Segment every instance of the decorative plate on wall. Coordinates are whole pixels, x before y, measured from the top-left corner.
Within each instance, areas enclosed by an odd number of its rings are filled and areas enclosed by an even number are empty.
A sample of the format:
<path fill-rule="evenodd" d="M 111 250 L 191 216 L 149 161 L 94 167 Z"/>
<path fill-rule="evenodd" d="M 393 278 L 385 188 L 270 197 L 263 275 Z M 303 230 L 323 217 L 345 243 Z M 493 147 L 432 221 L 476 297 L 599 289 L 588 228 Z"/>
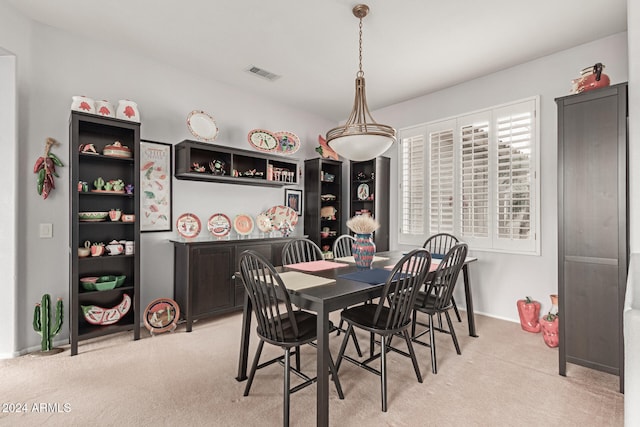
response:
<path fill-rule="evenodd" d="M 281 131 L 274 134 L 274 135 L 278 141 L 278 144 L 275 150 L 275 152 L 289 155 L 295 153 L 300 147 L 300 141 L 297 135 L 290 132 L 285 131 Z"/>
<path fill-rule="evenodd" d="M 231 229 L 231 222 L 228 216 L 222 213 L 215 213 L 208 219 L 207 227 L 213 236 L 218 237 L 223 237 L 228 235 Z"/>
<path fill-rule="evenodd" d="M 199 140 L 209 142 L 214 141 L 218 133 L 218 128 L 212 116 L 205 112 L 199 110 L 195 110 L 190 112 L 187 118 L 187 125 L 189 130 L 194 137 Z"/>
<path fill-rule="evenodd" d="M 176 228 L 178 232 L 182 237 L 187 238 L 192 238 L 196 237 L 200 233 L 201 227 L 201 223 L 199 218 L 195 214 L 189 213 L 184 213 L 177 219 L 176 224 Z"/>
<path fill-rule="evenodd" d="M 254 222 L 251 216 L 243 214 L 237 215 L 234 219 L 234 224 L 233 222 L 234 229 L 238 234 L 243 235 L 250 235 L 254 228 Z"/>
<path fill-rule="evenodd" d="M 266 130 L 259 129 L 255 129 L 250 131 L 248 135 L 248 140 L 251 146 L 253 146 L 256 150 L 265 152 L 276 151 L 279 145 L 278 138 L 272 133 Z"/>

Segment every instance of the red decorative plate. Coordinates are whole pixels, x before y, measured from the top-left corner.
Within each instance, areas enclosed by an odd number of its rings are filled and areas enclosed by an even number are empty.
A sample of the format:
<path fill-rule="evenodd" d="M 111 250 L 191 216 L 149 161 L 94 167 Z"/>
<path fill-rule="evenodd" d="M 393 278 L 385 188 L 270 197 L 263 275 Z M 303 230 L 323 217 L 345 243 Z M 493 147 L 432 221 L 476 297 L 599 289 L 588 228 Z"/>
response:
<path fill-rule="evenodd" d="M 243 235 L 250 235 L 254 228 L 254 222 L 251 216 L 243 214 L 237 215 L 234 219 L 234 229 L 238 234 Z"/>
<path fill-rule="evenodd" d="M 176 228 L 178 232 L 182 237 L 187 238 L 192 238 L 196 237 L 200 233 L 201 227 L 201 223 L 199 218 L 195 214 L 189 213 L 184 213 L 177 219 L 176 224 Z"/>
<path fill-rule="evenodd" d="M 215 213 L 208 219 L 207 227 L 213 236 L 218 237 L 222 237 L 226 236 L 230 233 L 231 227 L 231 222 L 228 216 L 222 213 Z"/>
<path fill-rule="evenodd" d="M 180 316 L 180 310 L 178 305 L 174 300 L 167 298 L 158 298 L 150 303 L 145 310 L 143 318 L 145 327 L 153 334 L 169 331 L 172 331 L 176 328 L 177 322 Z"/>

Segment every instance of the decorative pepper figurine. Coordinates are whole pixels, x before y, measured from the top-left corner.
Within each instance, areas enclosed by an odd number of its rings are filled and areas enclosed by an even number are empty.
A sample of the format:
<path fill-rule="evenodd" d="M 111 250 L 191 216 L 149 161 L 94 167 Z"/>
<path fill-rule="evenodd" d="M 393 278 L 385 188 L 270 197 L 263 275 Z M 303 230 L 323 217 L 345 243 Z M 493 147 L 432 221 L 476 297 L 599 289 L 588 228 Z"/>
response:
<path fill-rule="evenodd" d="M 528 295 L 525 300 L 517 300 L 517 307 L 520 319 L 521 326 L 523 330 L 534 333 L 539 333 L 541 330 L 541 326 L 539 322 L 540 303 L 532 300 Z"/>

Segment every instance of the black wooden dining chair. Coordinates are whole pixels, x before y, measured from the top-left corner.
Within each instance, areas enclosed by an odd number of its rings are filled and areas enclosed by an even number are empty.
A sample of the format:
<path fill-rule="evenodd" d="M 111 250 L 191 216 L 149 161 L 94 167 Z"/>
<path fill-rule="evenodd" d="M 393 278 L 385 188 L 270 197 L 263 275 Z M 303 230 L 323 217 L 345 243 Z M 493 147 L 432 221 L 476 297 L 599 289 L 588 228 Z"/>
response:
<path fill-rule="evenodd" d="M 307 262 L 323 260 L 324 258 L 321 250 L 315 242 L 305 238 L 295 238 L 285 244 L 282 251 L 282 263 L 285 265 Z"/>
<path fill-rule="evenodd" d="M 415 249 L 406 255 L 395 265 L 386 282 L 379 300 L 378 304 L 365 304 L 346 309 L 341 312 L 341 318 L 349 325 L 342 343 L 336 362 L 336 370 L 339 370 L 343 358 L 365 369 L 378 375 L 381 379 L 382 411 L 387 412 L 387 373 L 386 364 L 387 352 L 391 350 L 411 358 L 418 382 L 422 383 L 422 378 L 409 334 L 407 330 L 411 323 L 411 314 L 418 292 L 425 281 L 430 269 L 431 257 L 430 253 L 424 249 Z M 352 331 L 356 327 L 371 333 L 371 341 L 370 358 L 360 361 L 345 355 L 345 350 Z M 408 353 L 388 345 L 395 333 L 403 336 L 408 349 Z M 380 335 L 381 351 L 374 355 L 373 347 L 375 343 L 373 338 L 374 334 Z M 379 370 L 369 364 L 380 357 L 381 361 Z"/>
<path fill-rule="evenodd" d="M 353 236 L 346 234 L 340 236 L 334 241 L 332 249 L 333 254 L 334 258 L 338 258 L 347 257 L 352 255 L 352 245 L 355 240 Z"/>
<path fill-rule="evenodd" d="M 317 338 L 316 315 L 305 311 L 293 310 L 288 292 L 282 279 L 273 266 L 265 257 L 254 251 L 248 250 L 241 253 L 239 263 L 241 276 L 247 293 L 251 301 L 257 322 L 257 334 L 260 339 L 245 388 L 244 396 L 248 396 L 257 369 L 279 362 L 284 365 L 284 397 L 283 420 L 284 427 L 289 425 L 290 394 L 295 392 L 315 382 L 317 377 L 312 378 L 300 371 L 299 366 L 292 367 L 290 363 L 291 349 L 295 348 L 297 354 L 301 345 L 312 343 Z M 263 363 L 259 364 L 261 353 L 265 342 L 280 347 L 284 350 L 284 355 Z M 344 397 L 333 360 L 329 354 L 329 366 L 340 400 Z M 305 381 L 291 389 L 290 377 L 291 371 Z"/>
<path fill-rule="evenodd" d="M 304 238 L 297 238 L 290 241 L 283 247 L 282 254 L 282 261 L 284 266 L 292 264 L 323 260 L 324 258 L 321 249 L 311 240 Z M 362 355 L 361 350 L 354 331 L 354 344 L 359 355 Z M 339 335 L 341 331 L 344 331 L 343 326 L 343 322 L 341 321 L 338 327 L 332 329 L 337 330 L 337 335 Z"/>
<path fill-rule="evenodd" d="M 435 331 L 443 332 L 451 335 L 457 354 L 461 353 L 449 311 L 453 307 L 452 296 L 460 271 L 465 261 L 468 248 L 466 244 L 460 243 L 449 250 L 438 266 L 434 273 L 433 278 L 429 281 L 425 290 L 419 292 L 413 310 L 411 334 L 413 342 L 430 347 L 432 371 L 436 375 L 437 369 Z M 449 330 L 445 330 L 440 323 L 436 326 L 434 322 L 434 315 L 445 314 Z M 417 311 L 427 314 L 429 320 L 428 324 L 417 322 Z M 416 335 L 416 324 L 429 328 Z M 429 332 L 429 343 L 417 340 L 422 336 Z"/>
<path fill-rule="evenodd" d="M 446 253 L 454 246 L 459 243 L 459 239 L 453 235 L 448 233 L 439 233 L 429 237 L 422 246 L 431 253 L 433 258 L 443 258 Z M 458 322 L 462 321 L 461 317 L 453 296 L 452 297 L 452 302 L 454 311 L 457 318 Z"/>

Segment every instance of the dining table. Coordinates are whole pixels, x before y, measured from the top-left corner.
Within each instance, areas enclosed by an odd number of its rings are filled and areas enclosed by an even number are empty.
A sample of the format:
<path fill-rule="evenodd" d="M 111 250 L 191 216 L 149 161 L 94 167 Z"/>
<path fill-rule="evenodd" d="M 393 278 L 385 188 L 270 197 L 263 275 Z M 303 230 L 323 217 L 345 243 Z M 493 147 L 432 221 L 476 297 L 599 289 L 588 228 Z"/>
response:
<path fill-rule="evenodd" d="M 379 283 L 375 280 L 353 279 L 360 272 L 354 264 L 344 260 L 337 259 L 304 264 L 316 266 L 308 270 L 303 266 L 291 265 L 277 268 L 280 273 L 291 271 L 300 271 L 307 274 L 332 280 L 330 284 L 308 287 L 293 288 L 285 282 L 292 303 L 301 309 L 317 313 L 317 362 L 316 366 L 317 380 L 317 426 L 329 426 L 329 390 L 331 382 L 329 378 L 329 337 L 330 327 L 329 316 L 332 312 L 379 297 L 384 286 L 384 279 Z M 251 300 L 245 293 L 243 311 L 241 341 L 236 381 L 243 381 L 247 379 L 247 371 L 248 355 L 251 332 L 252 306 Z M 469 335 L 477 338 L 473 309 L 473 304 L 468 265 L 478 259 L 468 256 L 462 269 L 463 275 Z M 388 251 L 376 253 L 371 267 L 373 272 L 380 272 L 384 269 L 390 273 L 390 269 L 407 251 Z"/>

